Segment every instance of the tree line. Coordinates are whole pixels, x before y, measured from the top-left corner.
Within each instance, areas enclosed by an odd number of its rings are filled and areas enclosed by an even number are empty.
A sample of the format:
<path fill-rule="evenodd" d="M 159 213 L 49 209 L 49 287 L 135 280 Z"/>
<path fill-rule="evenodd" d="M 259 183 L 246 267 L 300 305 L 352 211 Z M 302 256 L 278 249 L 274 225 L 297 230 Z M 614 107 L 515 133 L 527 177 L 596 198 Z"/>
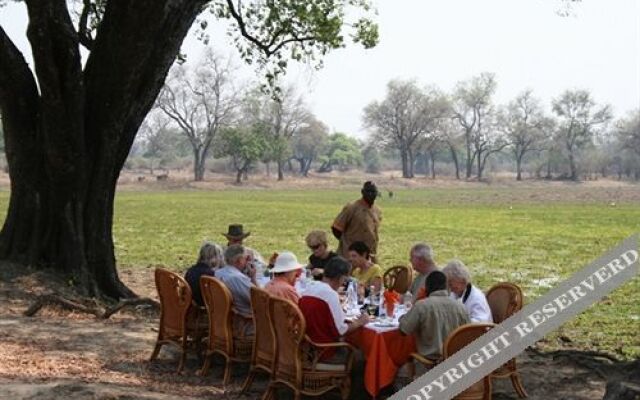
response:
<path fill-rule="evenodd" d="M 330 134 L 327 126 L 315 117 L 306 104 L 304 98 L 291 86 L 282 88 L 277 97 L 267 94 L 256 85 L 241 82 L 233 73 L 234 68 L 230 60 L 208 50 L 200 62 L 192 66 L 177 64 L 171 71 L 156 101 L 154 108 L 142 126 L 136 144 L 132 149 L 132 156 L 147 158 L 147 166 L 153 170 L 154 163 L 161 168 L 176 158 L 191 155 L 194 181 L 204 180 L 207 160 L 213 157 L 227 159 L 236 176 L 236 180 L 239 184 L 258 163 L 263 163 L 268 170 L 274 164 L 279 181 L 285 178 L 285 170 L 294 170 L 306 177 L 314 162 L 319 164 L 318 170 L 327 172 L 336 167 L 344 168 L 363 164 L 359 141 L 341 132 Z"/>
<path fill-rule="evenodd" d="M 328 172 L 334 169 L 362 168 L 369 172 L 378 172 L 386 166 L 393 169 L 398 163 L 404 178 L 413 178 L 418 170 L 435 179 L 438 163 L 448 165 L 456 179 L 483 179 L 492 160 L 513 171 L 517 180 L 522 180 L 525 167 L 538 178 L 578 180 L 590 173 L 640 180 L 640 109 L 616 120 L 609 105 L 597 103 L 588 89 L 569 89 L 552 99 L 549 110 L 531 89 L 526 89 L 506 104 L 496 104 L 494 100 L 497 84 L 495 74 L 485 72 L 460 82 L 448 93 L 433 85 L 421 86 L 416 80 L 394 80 L 388 83 L 385 97 L 364 107 L 362 120 L 371 135 L 363 142 L 343 133 L 332 133 L 309 109 L 303 97 L 291 86 L 284 88 L 276 99 L 263 93 L 257 85 L 239 84 L 230 60 L 208 51 L 200 62 L 193 66 L 177 65 L 172 69 L 151 113 L 143 125 L 131 155 L 153 170 L 154 165 L 164 168 L 177 158 L 184 159 L 190 155 L 194 180 L 204 180 L 207 159 L 215 158 L 224 159 L 239 183 L 262 162 L 268 174 L 275 164 L 278 180 L 282 180 L 287 172 L 306 177 L 314 165 L 317 172 Z"/>
<path fill-rule="evenodd" d="M 446 93 L 434 86 L 420 87 L 415 80 L 395 80 L 388 83 L 386 97 L 381 101 L 374 101 L 365 108 L 363 121 L 373 134 L 373 140 L 389 148 L 393 148 L 400 154 L 403 178 L 412 178 L 417 154 L 430 159 L 432 176 L 435 177 L 435 161 L 438 156 L 454 165 L 456 178 L 483 178 L 488 160 L 496 155 L 509 156 L 515 166 L 516 180 L 521 180 L 525 160 L 535 160 L 537 177 L 556 177 L 578 180 L 582 174 L 596 172 L 605 176 L 615 173 L 620 179 L 624 175 L 640 180 L 640 109 L 629 112 L 626 116 L 615 121 L 610 105 L 597 103 L 589 90 L 570 88 L 551 100 L 551 112 L 546 111 L 542 101 L 529 89 L 523 91 L 507 104 L 497 105 L 493 99 L 497 86 L 495 75 L 491 73 L 482 73 L 457 84 L 451 93 Z"/>

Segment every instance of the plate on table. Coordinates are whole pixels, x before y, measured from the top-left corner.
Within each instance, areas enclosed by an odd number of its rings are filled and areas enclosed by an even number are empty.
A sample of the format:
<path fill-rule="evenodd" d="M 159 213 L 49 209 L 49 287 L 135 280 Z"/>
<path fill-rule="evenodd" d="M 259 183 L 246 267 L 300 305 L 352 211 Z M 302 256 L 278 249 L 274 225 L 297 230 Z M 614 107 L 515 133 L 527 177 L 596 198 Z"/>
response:
<path fill-rule="evenodd" d="M 399 326 L 400 325 L 392 320 L 377 320 L 373 322 L 373 324 L 374 326 L 384 328 L 394 328 Z"/>

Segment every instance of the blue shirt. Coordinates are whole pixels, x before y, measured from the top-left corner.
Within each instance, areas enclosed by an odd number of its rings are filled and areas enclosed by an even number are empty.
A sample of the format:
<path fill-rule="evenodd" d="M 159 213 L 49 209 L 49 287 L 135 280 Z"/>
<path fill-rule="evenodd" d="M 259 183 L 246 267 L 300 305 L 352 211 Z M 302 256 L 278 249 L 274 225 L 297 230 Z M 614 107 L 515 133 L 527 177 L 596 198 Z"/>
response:
<path fill-rule="evenodd" d="M 222 281 L 230 291 L 233 298 L 233 305 L 238 312 L 249 316 L 252 315 L 250 293 L 250 289 L 253 285 L 250 278 L 235 267 L 226 264 L 224 267 L 216 271 L 216 278 Z"/>

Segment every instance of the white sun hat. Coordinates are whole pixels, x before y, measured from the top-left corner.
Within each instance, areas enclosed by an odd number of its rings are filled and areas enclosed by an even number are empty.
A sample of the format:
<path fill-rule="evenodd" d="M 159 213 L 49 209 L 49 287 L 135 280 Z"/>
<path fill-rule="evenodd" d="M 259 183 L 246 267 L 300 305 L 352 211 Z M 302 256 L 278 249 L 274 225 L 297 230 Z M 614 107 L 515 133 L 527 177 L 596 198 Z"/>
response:
<path fill-rule="evenodd" d="M 295 255 L 291 252 L 283 252 L 279 254 L 274 263 L 274 266 L 271 270 L 272 273 L 282 273 L 304 268 L 298 261 Z"/>

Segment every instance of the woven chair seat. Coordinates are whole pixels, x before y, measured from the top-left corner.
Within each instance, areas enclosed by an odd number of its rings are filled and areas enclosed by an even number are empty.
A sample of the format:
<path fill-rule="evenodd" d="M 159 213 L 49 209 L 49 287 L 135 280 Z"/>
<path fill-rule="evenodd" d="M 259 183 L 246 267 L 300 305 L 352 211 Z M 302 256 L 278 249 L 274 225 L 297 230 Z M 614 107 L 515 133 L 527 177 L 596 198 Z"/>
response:
<path fill-rule="evenodd" d="M 253 337 L 248 337 L 244 338 L 234 338 L 233 344 L 234 348 L 235 357 L 245 359 L 250 357 L 252 353 L 253 347 Z"/>

